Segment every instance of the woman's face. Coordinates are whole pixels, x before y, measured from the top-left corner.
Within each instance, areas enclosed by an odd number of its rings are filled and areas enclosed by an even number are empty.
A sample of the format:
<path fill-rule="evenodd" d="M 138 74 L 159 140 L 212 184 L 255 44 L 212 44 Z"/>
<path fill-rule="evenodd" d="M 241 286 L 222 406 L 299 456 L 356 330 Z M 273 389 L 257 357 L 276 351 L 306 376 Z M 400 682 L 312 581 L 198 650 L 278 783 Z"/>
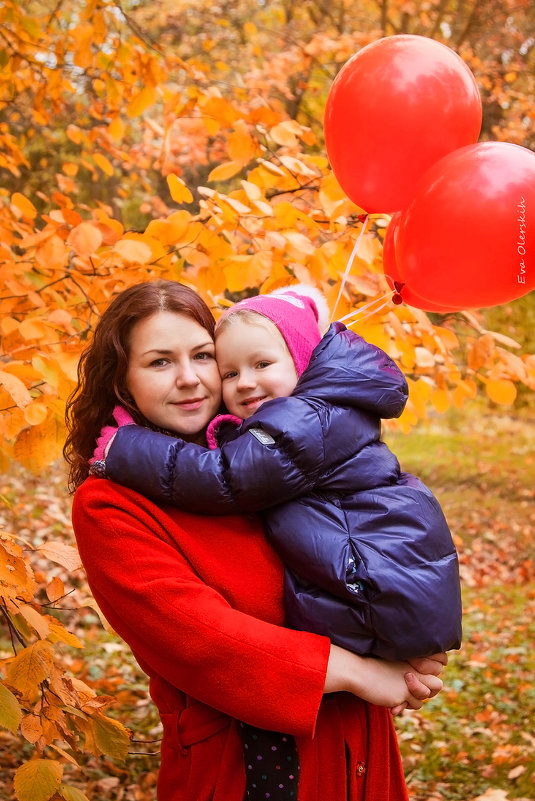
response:
<path fill-rule="evenodd" d="M 221 382 L 215 358 L 215 347 L 211 336 L 206 329 L 191 318 L 175 312 L 161 311 L 135 324 L 130 335 L 126 385 L 140 412 L 154 425 L 175 432 L 185 439 L 192 441 L 202 441 L 207 424 L 218 412 L 221 401 Z"/>

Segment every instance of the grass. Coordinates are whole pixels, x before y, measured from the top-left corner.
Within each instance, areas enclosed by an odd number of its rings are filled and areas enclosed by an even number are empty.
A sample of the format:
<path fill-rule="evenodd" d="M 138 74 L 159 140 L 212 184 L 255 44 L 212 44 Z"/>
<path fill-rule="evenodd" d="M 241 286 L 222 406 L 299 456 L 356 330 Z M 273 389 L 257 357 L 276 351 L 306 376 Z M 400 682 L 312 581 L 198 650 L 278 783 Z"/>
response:
<path fill-rule="evenodd" d="M 478 416 L 468 429 L 434 424 L 408 434 L 387 433 L 385 437 L 398 456 L 403 468 L 420 476 L 434 490 L 446 513 L 459 553 L 463 588 L 464 640 L 460 652 L 451 655 L 444 677 L 446 689 L 420 712 L 407 713 L 397 725 L 410 794 L 413 801 L 469 801 L 476 799 L 535 799 L 535 650 L 535 560 L 534 556 L 535 504 L 535 425 L 529 421 Z"/>

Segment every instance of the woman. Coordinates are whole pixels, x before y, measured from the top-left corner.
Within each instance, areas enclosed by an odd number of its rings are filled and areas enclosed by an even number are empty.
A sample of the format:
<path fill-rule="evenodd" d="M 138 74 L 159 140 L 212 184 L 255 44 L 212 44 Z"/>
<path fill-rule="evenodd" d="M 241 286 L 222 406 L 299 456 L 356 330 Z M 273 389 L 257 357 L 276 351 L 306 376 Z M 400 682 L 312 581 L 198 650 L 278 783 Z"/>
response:
<path fill-rule="evenodd" d="M 102 426 L 112 421 L 112 409 L 121 403 L 138 423 L 203 444 L 208 423 L 220 409 L 221 393 L 213 341 L 214 317 L 194 291 L 174 282 L 161 281 L 136 285 L 117 296 L 97 325 L 92 343 L 80 359 L 78 387 L 68 405 L 69 435 L 64 452 L 71 466 L 70 485 L 76 492 L 73 505 L 74 529 L 93 595 L 115 630 L 124 638 L 150 679 L 150 692 L 160 712 L 164 731 L 158 791 L 159 801 L 241 801 L 245 798 L 293 798 L 298 777 L 298 801 L 402 801 L 407 797 L 390 709 L 416 708 L 441 689 L 438 661 L 425 659 L 415 667 L 428 672 L 424 676 L 406 664 L 363 658 L 330 644 L 328 638 L 283 627 L 283 566 L 264 538 L 259 519 L 244 516 L 204 517 L 156 506 L 143 496 L 106 480 L 88 476 L 90 459 Z M 278 747 L 267 732 L 278 732 L 293 772 L 272 760 L 265 774 L 257 770 Z M 248 757 L 254 744 L 243 735 L 251 730 L 260 747 L 252 760 Z"/>

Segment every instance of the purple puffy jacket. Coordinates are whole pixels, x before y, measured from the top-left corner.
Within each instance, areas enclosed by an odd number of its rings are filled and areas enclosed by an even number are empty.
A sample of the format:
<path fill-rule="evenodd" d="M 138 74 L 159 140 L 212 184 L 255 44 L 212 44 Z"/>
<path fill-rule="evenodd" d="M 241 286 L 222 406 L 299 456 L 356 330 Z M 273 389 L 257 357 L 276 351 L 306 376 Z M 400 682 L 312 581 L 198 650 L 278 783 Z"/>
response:
<path fill-rule="evenodd" d="M 335 322 L 316 348 L 291 397 L 269 401 L 238 428 L 223 425 L 219 431 L 220 449 L 212 450 L 137 426 L 120 427 L 106 459 L 106 476 L 139 492 L 160 504 L 171 504 L 191 513 L 216 514 L 262 511 L 267 536 L 286 564 L 285 597 L 287 625 L 329 636 L 332 642 L 355 652 L 393 660 L 430 654 L 460 647 L 462 613 L 457 555 L 446 520 L 435 497 L 417 477 L 400 471 L 397 459 L 380 439 L 381 419 L 400 416 L 407 399 L 407 384 L 401 372 L 387 354 Z"/>

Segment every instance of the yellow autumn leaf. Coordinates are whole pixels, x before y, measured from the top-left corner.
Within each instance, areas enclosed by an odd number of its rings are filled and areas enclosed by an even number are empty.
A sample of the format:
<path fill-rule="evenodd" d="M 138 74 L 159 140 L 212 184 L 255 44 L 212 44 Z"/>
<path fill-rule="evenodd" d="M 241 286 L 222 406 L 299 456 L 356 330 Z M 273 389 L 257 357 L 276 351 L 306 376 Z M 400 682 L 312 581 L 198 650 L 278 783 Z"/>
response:
<path fill-rule="evenodd" d="M 72 29 L 71 34 L 76 44 L 76 48 L 74 52 L 74 64 L 82 69 L 87 69 L 93 64 L 93 52 L 92 45 L 95 36 L 93 26 L 88 23 L 80 23 Z"/>
<path fill-rule="evenodd" d="M 33 572 L 28 562 L 24 559 L 23 550 L 18 544 L 4 537 L 0 542 L 0 594 L 5 598 L 13 598 L 17 597 L 28 602 L 32 598 L 36 588 L 36 583 L 33 576 Z"/>
<path fill-rule="evenodd" d="M 410 406 L 419 418 L 426 419 L 427 415 L 426 407 L 432 393 L 433 389 L 430 383 L 423 379 L 413 380 L 407 379 L 409 387 L 409 397 L 408 406 Z"/>
<path fill-rule="evenodd" d="M 62 172 L 69 177 L 73 177 L 77 175 L 79 167 L 76 163 L 70 162 L 66 162 L 62 164 Z"/>
<path fill-rule="evenodd" d="M 495 344 L 493 336 L 490 334 L 485 334 L 473 342 L 473 343 L 468 353 L 468 365 L 472 370 L 476 371 L 487 364 L 490 360 L 494 353 Z"/>
<path fill-rule="evenodd" d="M 296 135 L 301 131 L 301 127 L 295 120 L 284 120 L 273 127 L 270 131 L 270 135 L 277 144 L 288 147 L 295 147 L 298 143 L 298 139 Z"/>
<path fill-rule="evenodd" d="M 447 391 L 443 389 L 436 389 L 431 396 L 431 402 L 435 409 L 440 413 L 445 413 L 448 409 L 450 405 L 450 400 L 449 395 Z"/>
<path fill-rule="evenodd" d="M 146 109 L 157 101 L 158 97 L 158 91 L 153 87 L 146 87 L 139 93 L 133 97 L 127 107 L 126 113 L 130 117 L 136 117 L 142 114 Z"/>
<path fill-rule="evenodd" d="M 37 210 L 31 201 L 21 194 L 22 193 L 14 192 L 11 198 L 11 202 L 25 219 L 32 220 L 37 216 Z"/>
<path fill-rule="evenodd" d="M 38 640 L 37 642 L 23 649 L 9 664 L 7 670 L 7 679 L 9 684 L 20 691 L 25 698 L 30 698 L 39 690 L 39 686 L 42 681 L 50 676 L 54 657 L 53 647 L 51 643 L 45 640 Z"/>
<path fill-rule="evenodd" d="M 95 746 L 97 752 L 107 755 L 119 760 L 124 760 L 127 756 L 130 744 L 131 735 L 129 731 L 118 721 L 104 715 L 98 711 L 90 717 L 89 725 Z"/>
<path fill-rule="evenodd" d="M 121 239 L 116 242 L 113 249 L 127 262 L 131 263 L 146 264 L 152 259 L 152 251 L 149 245 L 142 241 L 131 239 Z"/>
<path fill-rule="evenodd" d="M 62 782 L 58 788 L 57 793 L 66 801 L 90 801 L 85 794 L 77 788 L 66 784 Z M 77 765 L 76 761 L 74 764 Z"/>
<path fill-rule="evenodd" d="M 26 714 L 22 720 L 20 725 L 21 729 L 21 733 L 27 741 L 33 744 L 43 735 L 43 728 L 41 724 L 39 716 L 34 714 Z"/>
<path fill-rule="evenodd" d="M 101 246 L 103 237 L 99 228 L 95 225 L 89 222 L 82 222 L 72 229 L 67 239 L 67 243 L 75 251 L 77 255 L 84 256 L 90 256 Z"/>
<path fill-rule="evenodd" d="M 53 412 L 49 411 L 46 419 L 40 425 L 33 425 L 20 431 L 15 442 L 14 449 L 15 459 L 32 472 L 38 472 L 62 456 L 62 445 L 65 438 L 65 431 L 64 426 Z"/>
<path fill-rule="evenodd" d="M 435 359 L 433 353 L 427 348 L 420 346 L 415 347 L 415 352 L 416 366 L 422 369 L 430 369 L 434 367 L 435 363 Z"/>
<path fill-rule="evenodd" d="M 406 369 L 412 369 L 416 362 L 416 357 L 415 348 L 411 341 L 407 338 L 395 337 L 395 344 L 399 352 L 402 366 Z"/>
<path fill-rule="evenodd" d="M 227 151 L 229 156 L 232 161 L 236 161 L 244 165 L 248 164 L 257 154 L 257 145 L 250 133 L 248 125 L 242 120 L 237 120 L 234 126 L 234 130 L 227 136 Z"/>
<path fill-rule="evenodd" d="M 51 387 L 57 388 L 60 378 L 57 361 L 37 355 L 32 358 L 32 365 L 36 371 L 40 374 Z"/>
<path fill-rule="evenodd" d="M 218 124 L 216 130 L 211 132 L 216 132 L 220 124 L 226 128 L 231 127 L 238 120 L 240 115 L 231 102 L 224 98 L 220 97 L 211 97 L 202 105 L 203 120 L 206 124 L 213 120 Z"/>
<path fill-rule="evenodd" d="M 177 203 L 189 203 L 193 202 L 193 196 L 191 192 L 184 182 L 176 174 L 169 174 L 167 177 L 167 182 L 172 199 Z"/>
<path fill-rule="evenodd" d="M 0 331 L 4 336 L 8 336 L 18 330 L 20 322 L 11 317 L 7 316 L 0 321 Z"/>
<path fill-rule="evenodd" d="M 271 254 L 265 252 L 262 252 L 251 255 L 235 255 L 229 258 L 224 261 L 224 274 L 228 291 L 240 291 L 246 288 L 258 286 L 261 284 L 269 277 L 271 265 Z"/>
<path fill-rule="evenodd" d="M 62 580 L 56 575 L 46 586 L 46 593 L 49 601 L 54 602 L 63 597 L 65 593 L 65 588 Z"/>
<path fill-rule="evenodd" d="M 73 124 L 69 124 L 67 127 L 65 132 L 69 140 L 78 145 L 82 143 L 84 135 L 81 129 L 77 126 Z"/>
<path fill-rule="evenodd" d="M 516 399 L 517 391 L 515 384 L 511 381 L 506 379 L 488 379 L 485 384 L 486 393 L 493 402 L 500 405 L 512 405 Z"/>
<path fill-rule="evenodd" d="M 188 230 L 191 222 L 191 216 L 189 212 L 185 210 L 173 212 L 166 220 L 169 227 L 168 234 L 170 243 L 176 243 L 181 241 Z"/>
<path fill-rule="evenodd" d="M 279 157 L 280 161 L 292 175 L 301 175 L 307 177 L 317 177 L 318 173 L 312 169 L 301 159 L 288 155 L 283 155 Z"/>
<path fill-rule="evenodd" d="M 19 613 L 37 633 L 42 640 L 46 639 L 49 633 L 49 625 L 47 620 L 35 609 L 30 605 L 24 604 L 19 606 Z"/>
<path fill-rule="evenodd" d="M 17 770 L 14 777 L 14 786 L 18 801 L 48 801 L 55 793 L 60 786 L 63 774 L 63 767 L 61 763 L 55 760 L 45 759 L 34 759 L 21 765 Z"/>
<path fill-rule="evenodd" d="M 49 559 L 65 568 L 70 572 L 79 569 L 82 565 L 78 551 L 74 547 L 58 541 L 51 541 L 40 544 L 35 550 Z"/>
<path fill-rule="evenodd" d="M 58 235 L 53 235 L 49 237 L 37 247 L 35 258 L 39 266 L 45 270 L 60 269 L 64 267 L 68 262 L 68 251 L 65 243 Z"/>
<path fill-rule="evenodd" d="M 251 182 L 246 180 L 242 180 L 241 183 L 245 194 L 248 200 L 252 202 L 257 201 L 261 201 L 263 197 L 260 187 L 255 184 Z"/>
<path fill-rule="evenodd" d="M 62 642 L 72 647 L 79 648 L 84 648 L 84 646 L 77 636 L 68 631 L 60 621 L 50 616 L 45 616 L 49 626 L 49 633 L 47 638 L 51 643 Z"/>
<path fill-rule="evenodd" d="M 30 404 L 32 399 L 28 390 L 24 383 L 16 376 L 6 371 L 0 370 L 0 384 L 9 394 L 15 403 L 20 407 L 24 407 Z"/>
<path fill-rule="evenodd" d="M 42 321 L 37 319 L 28 317 L 19 323 L 19 332 L 25 341 L 42 339 L 48 335 L 49 331 Z"/>
<path fill-rule="evenodd" d="M 440 340 L 446 349 L 447 350 L 452 350 L 459 346 L 459 341 L 457 335 L 450 329 L 438 326 L 435 326 L 434 329 L 435 334 Z"/>
<path fill-rule="evenodd" d="M 12 692 L 0 681 L 0 726 L 7 729 L 13 733 L 17 731 L 18 727 L 21 722 L 23 715 L 19 702 Z"/>
<path fill-rule="evenodd" d="M 108 127 L 108 132 L 111 138 L 115 141 L 119 141 L 123 138 L 125 130 L 125 126 L 120 117 L 116 117 L 110 124 Z"/>
<path fill-rule="evenodd" d="M 242 168 L 242 164 L 238 161 L 228 161 L 217 166 L 211 171 L 208 177 L 208 181 L 225 181 L 236 175 Z"/>
<path fill-rule="evenodd" d="M 114 174 L 114 170 L 113 166 L 109 160 L 103 154 L 99 153 L 95 153 L 93 157 L 95 163 L 106 175 L 111 176 Z"/>

